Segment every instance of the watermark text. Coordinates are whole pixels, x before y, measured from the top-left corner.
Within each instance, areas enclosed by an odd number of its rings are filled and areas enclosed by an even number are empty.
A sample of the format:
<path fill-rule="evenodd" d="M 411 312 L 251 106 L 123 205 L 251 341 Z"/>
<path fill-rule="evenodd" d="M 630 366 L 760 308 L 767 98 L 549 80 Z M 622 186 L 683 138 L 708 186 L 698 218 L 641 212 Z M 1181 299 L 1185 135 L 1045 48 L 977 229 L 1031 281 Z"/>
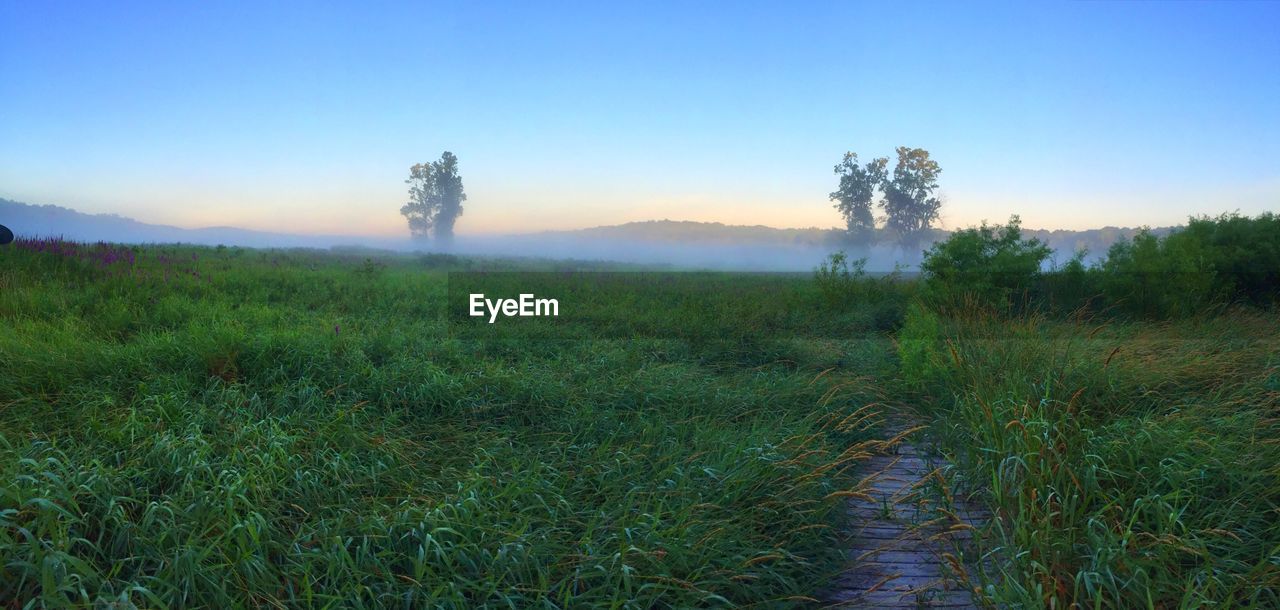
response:
<path fill-rule="evenodd" d="M 534 294 L 524 293 L 520 294 L 518 299 L 486 299 L 484 293 L 470 293 L 469 312 L 470 317 L 485 317 L 487 311 L 488 323 L 493 324 L 500 315 L 504 317 L 559 316 L 559 305 L 557 299 L 544 299 L 536 298 Z"/>

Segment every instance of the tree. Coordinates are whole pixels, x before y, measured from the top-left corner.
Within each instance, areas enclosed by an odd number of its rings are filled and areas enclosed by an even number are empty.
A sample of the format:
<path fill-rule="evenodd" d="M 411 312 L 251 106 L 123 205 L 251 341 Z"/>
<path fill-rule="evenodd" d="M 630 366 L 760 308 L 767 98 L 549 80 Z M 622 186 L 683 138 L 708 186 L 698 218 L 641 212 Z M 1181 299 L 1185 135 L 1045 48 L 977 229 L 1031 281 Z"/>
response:
<path fill-rule="evenodd" d="M 405 181 L 409 186 L 410 201 L 401 208 L 401 214 L 406 217 L 412 235 L 416 238 L 426 238 L 430 234 L 439 242 L 446 245 L 452 242 L 454 224 L 463 211 L 462 204 L 467 199 L 458 170 L 457 158 L 452 152 L 444 151 L 440 160 L 425 164 L 415 164 L 410 169 L 410 177 Z"/>
<path fill-rule="evenodd" d="M 839 176 L 838 190 L 829 194 L 830 200 L 835 201 L 834 207 L 840 211 L 846 222 L 848 235 L 856 244 L 869 244 L 875 228 L 875 222 L 872 212 L 872 202 L 876 190 L 886 179 L 887 158 L 875 158 L 864 166 L 859 165 L 857 153 L 846 152 L 841 162 L 834 167 L 834 173 Z"/>
<path fill-rule="evenodd" d="M 884 182 L 884 198 L 882 205 L 886 215 L 886 227 L 896 233 L 903 250 L 916 250 L 934 221 L 938 218 L 941 201 L 932 195 L 938 186 L 937 177 L 941 171 L 938 163 L 930 159 L 928 150 L 897 147 L 898 160 L 892 178 Z"/>

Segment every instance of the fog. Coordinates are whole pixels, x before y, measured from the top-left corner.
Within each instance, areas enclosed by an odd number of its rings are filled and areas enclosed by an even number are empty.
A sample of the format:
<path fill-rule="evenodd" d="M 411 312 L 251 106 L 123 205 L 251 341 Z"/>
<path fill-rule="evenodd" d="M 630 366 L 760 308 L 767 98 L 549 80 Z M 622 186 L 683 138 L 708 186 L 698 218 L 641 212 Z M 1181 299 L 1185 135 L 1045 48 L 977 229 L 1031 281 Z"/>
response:
<path fill-rule="evenodd" d="M 10 227 L 18 237 L 56 237 L 85 242 L 103 241 L 138 244 L 179 243 L 214 246 L 219 245 L 259 248 L 370 248 L 391 252 L 445 252 L 462 256 L 523 257 L 620 262 L 671 268 L 746 271 L 811 271 L 831 253 L 841 249 L 836 231 L 815 229 L 788 232 L 760 227 L 734 227 L 726 225 L 661 221 L 582 231 L 568 231 L 502 236 L 459 235 L 448 249 L 433 241 L 416 241 L 409 238 L 330 235 L 301 235 L 226 227 L 192 229 L 144 223 L 114 215 L 91 215 L 56 206 L 36 206 L 0 199 L 0 223 Z M 1132 234 L 1134 230 L 1109 228 L 1092 231 L 1034 232 L 1056 250 L 1056 260 L 1065 261 L 1075 249 L 1086 247 L 1095 258 L 1115 239 Z M 899 248 L 881 244 L 866 251 L 850 250 L 851 257 L 867 257 L 867 272 L 891 272 L 898 263 L 909 269 L 920 256 L 909 257 Z"/>
<path fill-rule="evenodd" d="M 827 256 L 840 248 L 811 245 L 784 245 L 763 243 L 715 244 L 656 242 L 636 240 L 626 241 L 569 237 L 559 234 L 553 237 L 534 235 L 520 236 L 459 238 L 450 252 L 466 255 L 517 256 L 559 259 L 602 260 L 681 268 L 744 271 L 811 271 Z M 894 267 L 894 250 L 886 247 L 877 247 L 867 254 L 867 271 L 891 271 Z"/>
<path fill-rule="evenodd" d="M 503 236 L 457 236 L 450 247 L 444 248 L 432 241 L 417 241 L 407 238 L 331 235 L 301 235 L 223 227 L 192 229 L 144 223 L 114 215 L 91 215 L 56 206 L 36 206 L 0 199 L 0 223 L 10 227 L 18 237 L 55 237 L 84 242 L 103 241 L 134 244 L 179 243 L 214 246 L 219 245 L 259 248 L 308 248 L 361 247 L 396 252 L 440 252 L 468 256 L 523 257 L 611 261 L 677 268 L 754 271 L 810 271 L 838 247 L 809 244 L 762 243 L 744 240 L 740 243 L 701 243 L 692 238 L 668 239 L 663 241 L 575 236 L 573 232 L 564 232 Z M 888 271 L 893 269 L 894 256 L 891 248 L 875 248 L 866 268 L 870 271 Z"/>

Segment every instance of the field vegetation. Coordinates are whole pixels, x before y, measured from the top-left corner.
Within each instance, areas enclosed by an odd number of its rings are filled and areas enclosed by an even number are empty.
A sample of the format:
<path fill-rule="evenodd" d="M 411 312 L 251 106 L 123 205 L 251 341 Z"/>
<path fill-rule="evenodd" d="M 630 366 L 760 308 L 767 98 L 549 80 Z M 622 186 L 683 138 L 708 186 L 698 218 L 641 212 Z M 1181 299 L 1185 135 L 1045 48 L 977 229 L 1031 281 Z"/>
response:
<path fill-rule="evenodd" d="M 1276 607 L 1280 599 L 1280 322 L 1276 315 L 1280 218 L 1202 218 L 1167 236 L 1141 234 L 1090 266 L 1080 256 L 1059 264 L 1013 222 L 957 232 L 927 252 L 920 275 L 872 276 L 840 254 L 809 275 L 650 272 L 586 263 L 160 246 L 134 247 L 26 239 L 0 251 L 0 606 L 43 607 L 806 607 L 843 565 L 838 534 L 845 497 L 858 492 L 859 462 L 876 449 L 882 412 L 895 407 L 915 414 L 949 462 L 948 481 L 994 511 L 968 560 L 970 582 L 991 605 L 1026 607 Z M 475 289 L 507 297 L 524 290 L 561 299 L 562 318 L 483 322 L 459 317 L 462 296 Z"/>
<path fill-rule="evenodd" d="M 873 378 L 891 364 L 884 341 L 868 340 L 862 314 L 833 312 L 806 276 L 618 273 L 612 266 L 606 283 L 577 282 L 561 299 L 568 318 L 587 325 L 473 327 L 444 315 L 452 272 L 487 268 L 489 274 L 456 273 L 498 291 L 523 287 L 508 270 L 525 269 L 539 282 L 602 269 L 586 264 L 463 260 L 443 256 L 370 258 L 316 252 L 98 245 L 43 240 L 19 242 L 0 253 L 0 595 L 2 607 L 458 607 L 801 606 L 840 564 L 831 534 L 867 439 L 881 393 Z M 682 336 L 690 328 L 734 329 L 725 336 Z M 826 332 L 808 323 L 824 317 Z"/>
<path fill-rule="evenodd" d="M 974 579 L 999 604 L 1023 607 L 1277 607 L 1280 601 L 1280 318 L 1276 314 L 1276 246 L 1280 244 L 1280 218 L 1268 214 L 1252 219 L 1230 215 L 1192 220 L 1187 228 L 1161 239 L 1145 233 L 1114 246 L 1103 263 L 1087 270 L 1076 258 L 1057 270 L 1041 271 L 1048 251 L 1019 235 L 1017 223 L 962 232 L 935 247 L 926 259 L 923 298 L 909 310 L 899 337 L 904 378 L 927 390 L 920 406 L 938 443 L 953 462 L 952 483 L 970 490 L 997 512 L 977 557 Z"/>

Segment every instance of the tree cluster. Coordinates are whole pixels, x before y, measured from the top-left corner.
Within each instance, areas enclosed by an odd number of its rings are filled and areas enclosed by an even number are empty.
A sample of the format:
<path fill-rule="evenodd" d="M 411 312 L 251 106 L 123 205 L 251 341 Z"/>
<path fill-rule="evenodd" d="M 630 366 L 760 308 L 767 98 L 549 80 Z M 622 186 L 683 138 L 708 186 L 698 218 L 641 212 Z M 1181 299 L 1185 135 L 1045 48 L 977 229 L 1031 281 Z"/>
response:
<path fill-rule="evenodd" d="M 860 165 L 857 153 L 847 152 L 840 163 L 833 168 L 839 179 L 838 189 L 829 196 L 846 221 L 848 235 L 851 242 L 865 246 L 874 241 L 877 225 L 873 212 L 877 192 L 883 193 L 877 205 L 884 212 L 883 225 L 897 240 L 904 249 L 917 248 L 938 216 L 941 202 L 934 194 L 938 186 L 937 178 L 941 171 L 939 164 L 930 158 L 928 151 L 920 148 L 897 147 L 897 164 L 890 175 L 887 168 L 890 160 L 886 157 L 877 158 Z"/>

